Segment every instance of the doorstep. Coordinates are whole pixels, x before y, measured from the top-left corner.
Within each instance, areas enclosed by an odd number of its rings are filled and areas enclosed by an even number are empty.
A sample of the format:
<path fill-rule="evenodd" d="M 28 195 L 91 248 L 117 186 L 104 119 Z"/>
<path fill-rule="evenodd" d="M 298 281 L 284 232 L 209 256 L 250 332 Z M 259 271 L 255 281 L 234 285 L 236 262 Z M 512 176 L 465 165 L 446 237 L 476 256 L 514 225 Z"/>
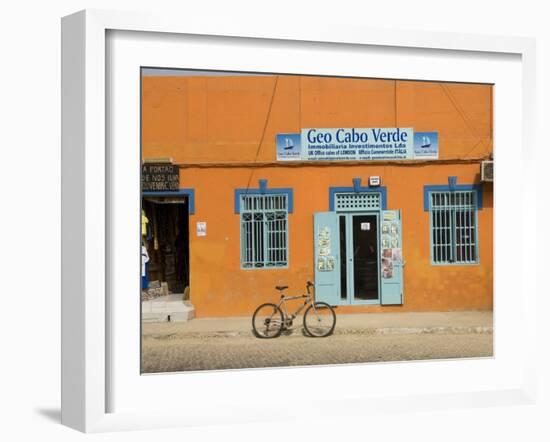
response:
<path fill-rule="evenodd" d="M 184 322 L 194 318 L 195 316 L 195 310 L 190 301 L 183 301 L 183 294 L 170 294 L 172 295 L 158 297 L 150 300 L 142 301 L 142 321 L 147 322 Z"/>

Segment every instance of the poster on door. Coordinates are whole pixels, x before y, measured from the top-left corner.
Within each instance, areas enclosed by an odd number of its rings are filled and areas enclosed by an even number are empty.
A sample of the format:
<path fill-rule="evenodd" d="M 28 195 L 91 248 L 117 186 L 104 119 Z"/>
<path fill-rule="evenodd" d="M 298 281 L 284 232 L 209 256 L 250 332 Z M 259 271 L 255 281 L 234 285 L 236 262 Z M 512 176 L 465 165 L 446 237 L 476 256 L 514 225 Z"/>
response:
<path fill-rule="evenodd" d="M 392 248 L 391 251 L 391 257 L 392 261 L 397 263 L 401 263 L 403 259 L 402 256 L 402 249 L 400 248 Z"/>
<path fill-rule="evenodd" d="M 393 278 L 394 274 L 394 266 L 402 264 L 402 251 L 400 241 L 400 226 L 399 222 L 396 218 L 395 213 L 391 212 L 385 212 L 383 218 L 382 227 L 381 244 L 382 248 L 381 255 L 381 264 L 382 278 L 387 279 Z"/>
<path fill-rule="evenodd" d="M 387 279 L 389 279 L 393 277 L 393 261 L 389 258 L 382 258 L 382 278 Z"/>
<path fill-rule="evenodd" d="M 334 270 L 335 262 L 335 258 L 331 254 L 331 246 L 330 229 L 327 227 L 325 227 L 319 231 L 317 242 L 317 248 L 318 252 L 317 261 L 317 269 L 320 271 L 330 271 Z"/>

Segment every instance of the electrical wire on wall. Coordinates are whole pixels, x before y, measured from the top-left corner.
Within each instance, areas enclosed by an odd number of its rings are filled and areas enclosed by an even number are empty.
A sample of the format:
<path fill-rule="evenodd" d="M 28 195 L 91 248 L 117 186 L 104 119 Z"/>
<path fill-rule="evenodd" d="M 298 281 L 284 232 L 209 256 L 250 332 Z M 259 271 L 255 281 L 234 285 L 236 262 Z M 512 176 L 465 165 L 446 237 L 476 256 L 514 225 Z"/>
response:
<path fill-rule="evenodd" d="M 272 93 L 268 108 L 262 133 L 255 155 L 254 160 L 252 164 L 250 173 L 246 188 L 246 193 L 247 195 L 249 190 L 253 175 L 255 171 L 255 166 L 257 162 L 259 155 L 265 136 L 270 117 L 272 109 L 278 83 L 279 75 L 276 75 Z"/>
<path fill-rule="evenodd" d="M 394 80 L 394 127 L 398 129 L 398 105 L 397 86 L 397 81 L 399 80 Z M 385 177 L 389 177 L 389 171 L 390 173 L 391 169 L 389 169 L 388 164 L 384 165 L 383 166 L 383 173 Z"/>
<path fill-rule="evenodd" d="M 486 141 L 483 137 L 476 133 L 471 122 L 469 120 L 466 114 L 454 97 L 448 87 L 444 84 L 440 83 L 439 85 L 457 112 L 464 122 L 469 131 L 471 135 L 475 137 L 479 137 L 478 142 L 463 156 L 467 157 L 481 144 L 487 148 Z"/>

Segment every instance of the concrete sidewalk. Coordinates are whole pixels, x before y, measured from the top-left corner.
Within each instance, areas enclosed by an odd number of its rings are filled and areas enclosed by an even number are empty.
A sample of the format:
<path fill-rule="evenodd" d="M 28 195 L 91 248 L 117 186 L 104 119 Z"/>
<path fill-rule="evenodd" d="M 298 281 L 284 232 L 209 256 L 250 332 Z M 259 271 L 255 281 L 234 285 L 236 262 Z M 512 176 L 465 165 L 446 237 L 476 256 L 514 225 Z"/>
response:
<path fill-rule="evenodd" d="M 456 334 L 493 333 L 493 311 L 432 312 L 410 313 L 378 313 L 356 314 L 339 314 L 336 309 L 337 319 L 334 334 L 358 334 L 375 335 L 398 334 L 420 334 L 424 333 L 441 334 Z M 144 337 L 179 336 L 213 337 L 248 336 L 252 335 L 251 316 L 245 317 L 211 318 L 194 319 L 184 322 L 147 323 L 143 321 L 142 333 Z M 302 336 L 302 319 L 300 315 L 294 322 L 294 328 L 287 334 Z"/>

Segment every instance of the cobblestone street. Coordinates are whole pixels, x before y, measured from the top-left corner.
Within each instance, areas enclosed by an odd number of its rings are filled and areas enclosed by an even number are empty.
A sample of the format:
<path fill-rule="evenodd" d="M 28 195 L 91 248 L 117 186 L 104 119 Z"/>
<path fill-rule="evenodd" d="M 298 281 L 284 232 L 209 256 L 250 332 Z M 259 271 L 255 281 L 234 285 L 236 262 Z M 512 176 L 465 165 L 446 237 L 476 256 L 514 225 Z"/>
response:
<path fill-rule="evenodd" d="M 142 372 L 147 373 L 264 367 L 352 363 L 409 360 L 438 359 L 470 357 L 488 357 L 493 355 L 493 333 L 456 333 L 375 335 L 361 334 L 336 334 L 327 338 L 310 338 L 298 335 L 288 336 L 283 335 L 275 339 L 259 339 L 252 336 L 223 336 L 179 335 L 175 333 L 158 333 L 159 324 L 154 325 L 156 333 L 152 334 L 146 332 L 148 324 L 145 324 L 142 345 Z M 167 330 L 171 327 L 166 323 Z"/>

